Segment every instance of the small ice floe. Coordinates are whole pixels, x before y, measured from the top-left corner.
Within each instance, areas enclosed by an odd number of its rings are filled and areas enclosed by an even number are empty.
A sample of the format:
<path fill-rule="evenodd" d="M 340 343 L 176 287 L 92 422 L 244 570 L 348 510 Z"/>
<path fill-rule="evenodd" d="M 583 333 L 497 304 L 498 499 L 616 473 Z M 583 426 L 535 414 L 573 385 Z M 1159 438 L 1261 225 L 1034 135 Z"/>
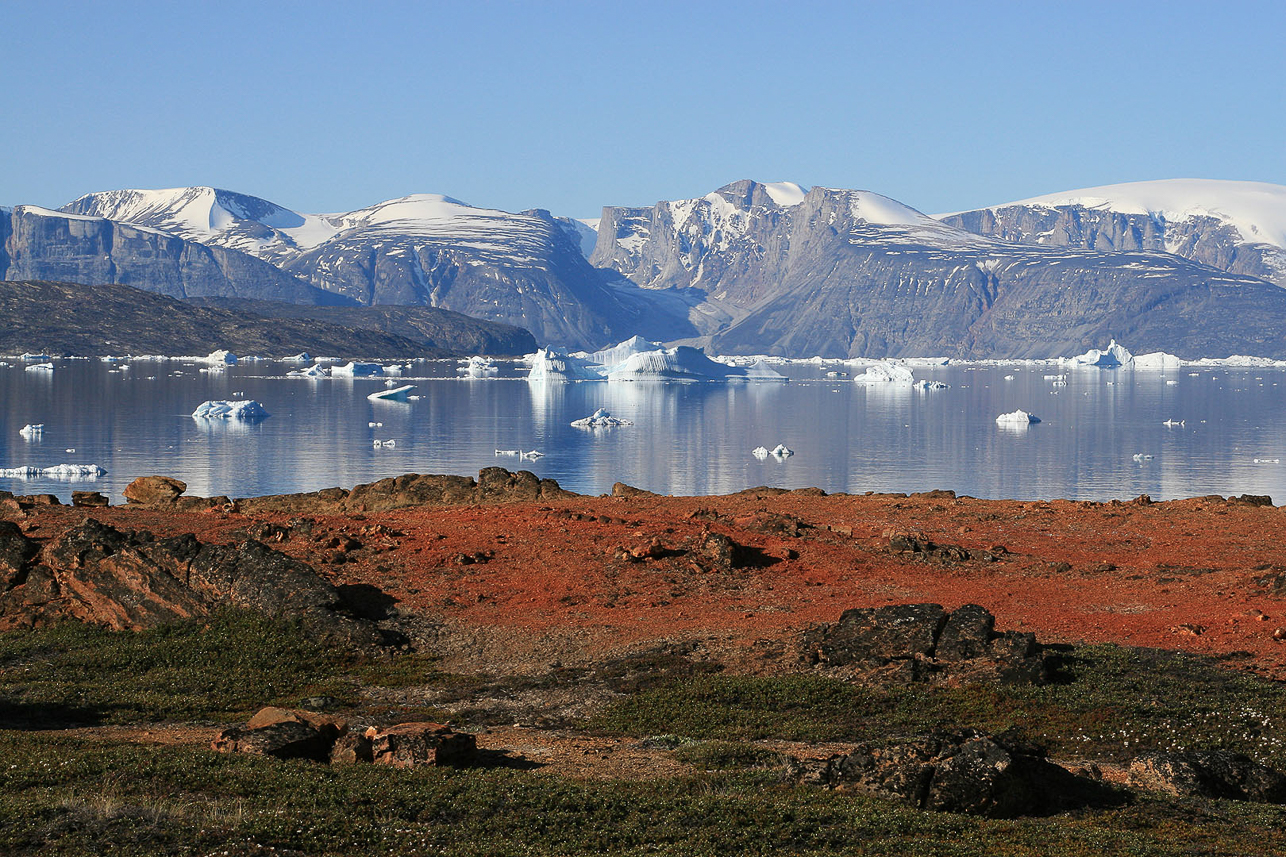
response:
<path fill-rule="evenodd" d="M 383 367 L 384 374 L 390 376 L 400 376 L 404 374 L 404 367 L 399 364 L 391 364 Z"/>
<path fill-rule="evenodd" d="M 1067 381 L 1063 379 L 1059 379 L 1051 382 L 1051 386 L 1056 387 L 1063 387 L 1067 386 Z"/>
<path fill-rule="evenodd" d="M 286 374 L 289 377 L 325 378 L 329 374 L 329 369 L 319 363 L 304 369 L 291 370 Z"/>
<path fill-rule="evenodd" d="M 383 427 L 383 422 L 370 421 L 368 423 L 368 427 Z"/>
<path fill-rule="evenodd" d="M 404 385 L 401 386 L 376 392 L 368 395 L 367 398 L 372 401 L 405 401 L 409 398 L 407 394 L 411 390 L 415 388 L 415 385 Z"/>
<path fill-rule="evenodd" d="M 634 425 L 631 421 L 614 417 L 604 408 L 598 408 L 591 416 L 572 421 L 570 426 L 585 429 L 595 429 Z"/>
<path fill-rule="evenodd" d="M 769 450 L 765 447 L 759 446 L 752 451 L 752 455 L 759 459 L 766 459 L 769 454 Z"/>
<path fill-rule="evenodd" d="M 1178 381 L 1174 379 L 1168 379 L 1164 382 L 1169 386 L 1173 386 L 1178 385 Z"/>
<path fill-rule="evenodd" d="M 770 454 L 779 459 L 791 456 L 795 453 L 783 444 L 779 444 L 771 450 Z"/>
<path fill-rule="evenodd" d="M 1025 426 L 1030 424 L 1039 423 L 1040 419 L 1034 415 L 1020 409 L 1013 412 L 1003 414 L 998 416 L 995 420 L 997 424 L 1004 426 Z"/>
<path fill-rule="evenodd" d="M 28 440 L 31 440 L 42 437 L 44 423 L 40 424 L 28 424 L 23 426 L 19 431 L 20 436 Z"/>
<path fill-rule="evenodd" d="M 1065 380 L 1066 376 L 1063 374 L 1048 374 L 1043 376 L 1043 379 L 1049 381 L 1058 381 Z"/>
<path fill-rule="evenodd" d="M 51 356 L 45 353 L 33 353 L 29 352 L 21 355 L 19 359 L 26 361 L 48 361 L 52 359 Z"/>
<path fill-rule="evenodd" d="M 393 448 L 397 445 L 395 439 L 389 439 L 383 441 L 376 439 L 373 442 L 373 448 Z"/>
<path fill-rule="evenodd" d="M 219 400 L 205 401 L 190 415 L 195 419 L 214 419 L 243 420 L 250 421 L 263 419 L 270 416 L 261 404 L 255 400 L 237 400 L 231 401 Z"/>
<path fill-rule="evenodd" d="M 73 454 L 77 451 L 76 450 L 75 448 L 67 448 L 66 447 L 65 452 L 69 454 Z"/>
<path fill-rule="evenodd" d="M 0 469 L 0 477 L 25 479 L 30 478 L 45 478 L 69 480 L 94 479 L 108 472 L 97 465 L 86 465 L 65 463 L 50 467 L 42 468 L 27 466 L 14 468 Z"/>
<path fill-rule="evenodd" d="M 330 373 L 332 377 L 379 377 L 384 375 L 384 367 L 378 363 L 365 363 L 353 361 L 341 366 L 336 366 L 332 368 Z"/>
<path fill-rule="evenodd" d="M 1280 458 L 1266 459 L 1255 458 L 1252 463 L 1259 464 L 1280 464 Z"/>
<path fill-rule="evenodd" d="M 293 363 L 308 363 L 311 359 L 310 355 L 306 352 L 302 352 L 296 355 L 288 357 L 282 359 L 282 362 Z"/>
<path fill-rule="evenodd" d="M 1003 380 L 1008 381 L 1014 381 L 1016 376 L 1012 374 L 1008 374 L 1003 377 Z"/>
<path fill-rule="evenodd" d="M 948 389 L 950 385 L 937 381 L 931 381 L 922 379 L 913 382 L 912 387 L 917 390 L 922 391 Z"/>
<path fill-rule="evenodd" d="M 1151 460 L 1155 457 L 1151 454 L 1139 453 L 1132 456 L 1133 460 L 1137 462 L 1141 462 Z"/>
<path fill-rule="evenodd" d="M 520 456 L 522 451 L 515 449 L 511 450 L 497 449 L 494 452 L 495 456 Z"/>
<path fill-rule="evenodd" d="M 36 363 L 25 367 L 26 371 L 31 372 L 54 372 L 54 365 L 51 363 Z"/>
<path fill-rule="evenodd" d="M 545 454 L 537 450 L 525 451 L 527 452 L 520 451 L 519 455 L 520 459 L 533 460 L 543 457 Z"/>
<path fill-rule="evenodd" d="M 1180 420 L 1168 419 L 1161 424 L 1167 427 L 1181 427 L 1185 425 L 1185 420 Z"/>

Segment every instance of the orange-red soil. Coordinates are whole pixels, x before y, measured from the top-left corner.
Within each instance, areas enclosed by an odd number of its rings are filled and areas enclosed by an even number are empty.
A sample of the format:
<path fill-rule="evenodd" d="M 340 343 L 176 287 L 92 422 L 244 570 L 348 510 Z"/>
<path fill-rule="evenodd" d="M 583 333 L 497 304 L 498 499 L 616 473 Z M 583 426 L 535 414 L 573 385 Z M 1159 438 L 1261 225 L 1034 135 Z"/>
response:
<path fill-rule="evenodd" d="M 989 501 L 923 495 L 817 496 L 804 491 L 775 495 L 754 491 L 719 497 L 608 497 L 464 507 L 428 507 L 352 516 L 315 516 L 311 534 L 293 531 L 272 546 L 308 561 L 336 584 L 372 584 L 396 600 L 399 607 L 443 625 L 446 655 L 459 666 L 538 669 L 556 663 L 585 663 L 600 655 L 671 641 L 711 641 L 727 653 L 759 641 L 785 638 L 814 623 L 834 621 L 846 608 L 901 603 L 980 604 L 996 614 L 997 628 L 1033 631 L 1042 642 L 1114 642 L 1215 654 L 1249 653 L 1231 661 L 1278 678 L 1286 677 L 1286 643 L 1274 638 L 1286 625 L 1286 587 L 1274 594 L 1274 576 L 1286 573 L 1286 549 L 1281 540 L 1286 510 L 1207 498 L 1151 504 Z M 166 535 L 191 531 L 204 541 L 230 541 L 261 520 L 285 524 L 289 516 L 249 516 L 221 511 L 180 513 L 140 508 L 79 509 L 51 507 L 31 513 L 20 523 L 31 536 L 50 537 L 85 516 Z M 890 531 L 921 533 L 934 542 L 978 550 L 1004 547 L 997 561 L 931 562 L 889 550 Z M 722 570 L 694 561 L 692 549 L 706 531 L 724 534 L 758 552 L 746 567 Z M 798 537 L 764 533 L 763 514 L 794 516 L 806 525 Z M 343 552 L 330 546 L 342 532 L 363 545 Z M 618 547 L 644 554 L 653 542 L 652 557 L 632 561 Z"/>

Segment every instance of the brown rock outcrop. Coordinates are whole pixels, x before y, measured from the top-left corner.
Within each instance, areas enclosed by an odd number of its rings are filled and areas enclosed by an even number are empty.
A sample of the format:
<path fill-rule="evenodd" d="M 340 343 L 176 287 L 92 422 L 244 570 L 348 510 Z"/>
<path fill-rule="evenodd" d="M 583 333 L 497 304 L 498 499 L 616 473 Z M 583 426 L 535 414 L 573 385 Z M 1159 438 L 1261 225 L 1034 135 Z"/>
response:
<path fill-rule="evenodd" d="M 171 505 L 187 490 L 187 484 L 179 480 L 164 476 L 155 475 L 140 477 L 134 480 L 124 489 L 123 493 L 127 501 L 132 504 L 155 506 Z"/>
<path fill-rule="evenodd" d="M 36 542 L 26 537 L 17 525 L 9 521 L 0 521 L 0 594 L 25 581 L 30 563 L 38 552 L 39 548 Z"/>
<path fill-rule="evenodd" d="M 476 738 L 472 734 L 455 732 L 447 725 L 429 722 L 409 722 L 386 728 L 370 727 L 364 735 L 370 742 L 374 763 L 404 768 L 432 765 L 452 765 L 465 763 L 471 759 L 476 750 Z"/>
<path fill-rule="evenodd" d="M 1156 753 L 1136 758 L 1129 766 L 1129 782 L 1132 787 L 1178 796 L 1197 796 L 1279 804 L 1286 803 L 1286 776 L 1243 755 L 1223 750 Z"/>

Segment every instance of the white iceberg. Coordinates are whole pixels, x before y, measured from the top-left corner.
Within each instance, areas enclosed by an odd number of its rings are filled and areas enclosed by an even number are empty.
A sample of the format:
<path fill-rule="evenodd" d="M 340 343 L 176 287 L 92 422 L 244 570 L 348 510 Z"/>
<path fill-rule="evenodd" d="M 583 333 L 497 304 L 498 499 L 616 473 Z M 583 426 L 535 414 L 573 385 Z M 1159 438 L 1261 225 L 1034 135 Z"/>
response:
<path fill-rule="evenodd" d="M 769 454 L 769 450 L 765 447 L 759 446 L 752 451 L 752 455 L 759 459 L 766 459 Z"/>
<path fill-rule="evenodd" d="M 591 416 L 573 421 L 569 424 L 573 427 L 584 429 L 594 429 L 633 425 L 632 421 L 614 417 L 604 408 L 598 408 Z"/>
<path fill-rule="evenodd" d="M 543 457 L 545 454 L 537 450 L 525 451 L 527 452 L 519 451 L 519 458 L 521 459 L 534 460 Z"/>
<path fill-rule="evenodd" d="M 914 389 L 922 391 L 948 389 L 950 387 L 946 383 L 921 379 L 912 383 Z"/>
<path fill-rule="evenodd" d="M 890 362 L 880 362 L 868 367 L 865 373 L 854 378 L 855 383 L 871 385 L 872 384 L 892 384 L 902 386 L 908 386 L 914 383 L 913 370 L 904 365 Z"/>
<path fill-rule="evenodd" d="M 235 365 L 238 361 L 237 356 L 229 351 L 220 349 L 212 352 L 204 358 L 204 362 L 211 364 L 224 365 Z"/>
<path fill-rule="evenodd" d="M 108 472 L 97 465 L 86 465 L 65 463 L 50 467 L 42 468 L 27 466 L 14 468 L 0 469 L 0 477 L 25 479 L 30 478 L 47 478 L 69 480 L 94 479 Z"/>
<path fill-rule="evenodd" d="M 521 450 L 512 450 L 498 449 L 497 447 L 494 451 L 495 456 L 521 456 Z"/>
<path fill-rule="evenodd" d="M 48 361 L 52 359 L 51 356 L 45 353 L 36 353 L 29 352 L 21 354 L 19 359 L 26 361 Z"/>
<path fill-rule="evenodd" d="M 1185 421 L 1181 420 L 1167 419 L 1161 424 L 1167 427 L 1181 427 L 1185 426 Z"/>
<path fill-rule="evenodd" d="M 195 419 L 258 420 L 270 416 L 261 404 L 255 400 L 211 400 L 203 403 L 197 407 L 191 415 Z"/>
<path fill-rule="evenodd" d="M 28 440 L 31 440 L 42 436 L 44 424 L 26 424 L 19 431 L 20 436 Z"/>
<path fill-rule="evenodd" d="M 404 385 L 370 394 L 367 396 L 368 400 L 375 401 L 403 401 L 407 400 L 409 391 L 415 388 L 416 385 Z"/>
<path fill-rule="evenodd" d="M 1132 457 L 1135 462 L 1141 462 L 1153 459 L 1155 457 L 1151 454 L 1139 453 L 1132 456 Z"/>
<path fill-rule="evenodd" d="M 591 353 L 577 352 L 572 355 L 593 364 L 611 367 L 619 365 L 635 354 L 661 350 L 662 346 L 637 335 L 614 346 Z"/>
<path fill-rule="evenodd" d="M 699 350 L 688 346 L 679 346 L 671 349 L 660 349 L 632 354 L 621 363 L 607 370 L 607 378 L 611 381 L 691 381 L 764 380 L 785 381 L 785 377 L 759 362 L 748 368 L 731 366 L 712 360 Z"/>
<path fill-rule="evenodd" d="M 1092 366 L 1102 368 L 1112 368 L 1130 365 L 1134 359 L 1131 353 L 1112 339 L 1106 350 L 1092 349 L 1083 354 L 1073 357 L 1070 362 L 1077 366 Z"/>
<path fill-rule="evenodd" d="M 36 364 L 25 366 L 26 371 L 33 372 L 54 372 L 54 367 L 52 363 L 38 363 Z"/>
<path fill-rule="evenodd" d="M 296 355 L 288 357 L 282 359 L 282 362 L 295 363 L 308 363 L 311 359 L 310 355 L 306 352 L 302 352 Z"/>
<path fill-rule="evenodd" d="M 1134 356 L 1132 365 L 1135 370 L 1155 371 L 1166 370 L 1176 370 L 1182 367 L 1182 360 L 1175 355 L 1165 352 L 1151 352 L 1146 354 Z"/>
<path fill-rule="evenodd" d="M 289 377 L 326 378 L 330 370 L 322 364 L 318 363 L 304 369 L 291 370 L 286 374 Z"/>
<path fill-rule="evenodd" d="M 541 349 L 530 357 L 531 368 L 526 380 L 530 382 L 545 382 L 596 381 L 603 380 L 605 376 L 601 366 L 589 363 L 586 359 L 553 349 Z"/>
<path fill-rule="evenodd" d="M 479 379 L 497 376 L 499 371 L 493 360 L 479 356 L 473 356 L 459 362 L 463 364 L 456 370 L 461 374 L 470 379 Z"/>
<path fill-rule="evenodd" d="M 396 443 L 395 439 L 391 439 L 383 441 L 376 439 L 373 442 L 373 448 L 396 448 Z"/>
<path fill-rule="evenodd" d="M 779 443 L 770 453 L 773 457 L 782 458 L 791 456 L 795 453 L 783 444 Z"/>
<path fill-rule="evenodd" d="M 385 368 L 379 363 L 368 363 L 352 361 L 345 365 L 332 367 L 331 372 L 331 377 L 383 377 Z"/>
<path fill-rule="evenodd" d="M 997 424 L 1010 426 L 1017 425 L 1025 426 L 1030 424 L 1039 423 L 1040 419 L 1034 415 L 1020 409 L 1013 412 L 1003 414 L 998 416 L 995 420 Z"/>

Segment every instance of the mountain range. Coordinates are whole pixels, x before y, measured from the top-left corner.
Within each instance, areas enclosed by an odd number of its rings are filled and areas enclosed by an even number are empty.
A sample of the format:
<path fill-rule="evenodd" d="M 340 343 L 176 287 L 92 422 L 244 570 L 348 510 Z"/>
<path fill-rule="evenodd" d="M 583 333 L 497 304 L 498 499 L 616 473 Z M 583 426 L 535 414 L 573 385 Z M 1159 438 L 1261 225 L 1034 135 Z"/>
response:
<path fill-rule="evenodd" d="M 437 307 L 529 329 L 541 344 L 594 349 L 639 333 L 651 340 L 705 345 L 715 352 L 837 356 L 1047 357 L 1075 353 L 1116 338 L 1136 350 L 1168 350 L 1186 357 L 1244 353 L 1286 358 L 1286 187 L 1259 183 L 1188 180 L 1137 183 L 1067 192 L 933 218 L 879 193 L 745 180 L 696 198 L 632 208 L 605 206 L 598 221 L 578 221 L 537 210 L 514 213 L 474 207 L 443 195 L 417 194 L 341 214 L 301 214 L 257 197 L 205 187 L 150 191 L 121 190 L 87 194 L 56 211 L 28 205 L 0 210 L 0 279 L 125 284 L 184 299 L 282 302 L 297 308 L 255 313 L 323 318 L 360 307 L 379 307 L 389 333 L 400 323 L 394 307 Z"/>

